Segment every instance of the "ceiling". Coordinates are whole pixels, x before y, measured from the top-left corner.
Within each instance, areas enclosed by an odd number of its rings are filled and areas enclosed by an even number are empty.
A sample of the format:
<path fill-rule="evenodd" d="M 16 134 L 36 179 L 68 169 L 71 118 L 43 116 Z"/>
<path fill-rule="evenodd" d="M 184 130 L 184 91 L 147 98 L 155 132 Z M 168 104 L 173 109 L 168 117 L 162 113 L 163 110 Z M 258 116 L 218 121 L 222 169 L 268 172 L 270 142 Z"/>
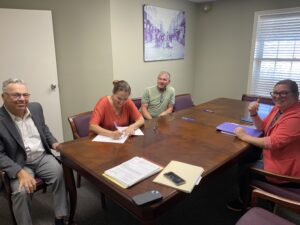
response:
<path fill-rule="evenodd" d="M 217 1 L 215 0 L 189 0 L 187 1 L 198 3 L 203 3 Z"/>

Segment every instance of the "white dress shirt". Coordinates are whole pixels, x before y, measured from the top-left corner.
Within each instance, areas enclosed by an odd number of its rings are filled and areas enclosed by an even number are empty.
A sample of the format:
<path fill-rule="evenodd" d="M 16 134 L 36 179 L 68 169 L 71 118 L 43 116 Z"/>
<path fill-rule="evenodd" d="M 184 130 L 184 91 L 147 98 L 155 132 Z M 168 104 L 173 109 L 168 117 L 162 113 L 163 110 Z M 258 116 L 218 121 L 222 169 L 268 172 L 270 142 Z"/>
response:
<path fill-rule="evenodd" d="M 44 147 L 42 143 L 40 135 L 31 117 L 31 113 L 27 107 L 26 112 L 26 113 L 23 118 L 16 116 L 11 113 L 6 109 L 9 114 L 14 122 L 22 138 L 25 148 L 27 156 L 27 160 L 26 162 L 28 163 L 33 161 L 42 155 L 45 151 Z"/>

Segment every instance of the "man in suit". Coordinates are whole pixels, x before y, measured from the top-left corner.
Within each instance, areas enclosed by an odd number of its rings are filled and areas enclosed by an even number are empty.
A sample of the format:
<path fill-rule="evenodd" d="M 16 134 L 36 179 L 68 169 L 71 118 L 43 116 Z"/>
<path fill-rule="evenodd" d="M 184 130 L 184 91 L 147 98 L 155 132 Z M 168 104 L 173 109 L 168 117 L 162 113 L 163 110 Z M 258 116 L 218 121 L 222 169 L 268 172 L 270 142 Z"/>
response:
<path fill-rule="evenodd" d="M 166 72 L 167 71 L 163 71 L 161 72 L 160 72 L 157 78 L 157 85 L 150 87 L 148 87 L 145 91 L 143 95 L 142 100 L 141 112 L 145 119 L 151 119 L 155 117 L 158 117 L 166 115 L 170 113 L 172 113 L 175 102 L 175 90 L 173 87 L 169 86 L 170 82 L 170 73 Z"/>
<path fill-rule="evenodd" d="M 51 187 L 54 197 L 55 217 L 55 225 L 64 225 L 64 217 L 68 212 L 66 193 L 62 168 L 60 164 L 52 154 L 50 149 L 59 150 L 60 146 L 45 123 L 42 108 L 39 103 L 29 103 L 29 99 L 30 95 L 26 84 L 22 80 L 16 79 L 9 79 L 3 82 L 2 92 L 3 105 L 0 109 L 0 169 L 6 172 L 11 181 L 13 209 L 16 220 L 18 225 L 32 225 L 32 220 L 30 214 L 30 210 L 31 202 L 30 193 L 33 193 L 36 188 L 35 176 L 37 176 L 45 181 Z"/>

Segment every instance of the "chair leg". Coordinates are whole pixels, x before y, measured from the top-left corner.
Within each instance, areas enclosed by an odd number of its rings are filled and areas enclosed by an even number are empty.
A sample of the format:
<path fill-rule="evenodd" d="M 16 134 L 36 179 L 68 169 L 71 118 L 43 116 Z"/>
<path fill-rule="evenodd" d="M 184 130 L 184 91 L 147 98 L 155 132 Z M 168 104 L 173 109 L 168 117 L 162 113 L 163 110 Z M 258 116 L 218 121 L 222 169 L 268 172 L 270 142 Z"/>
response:
<path fill-rule="evenodd" d="M 81 184 L 81 176 L 77 171 L 77 188 L 80 188 Z"/>
<path fill-rule="evenodd" d="M 107 209 L 106 205 L 106 201 L 105 196 L 101 191 L 100 193 L 101 197 L 101 201 L 102 207 L 105 211 Z"/>
<path fill-rule="evenodd" d="M 12 192 L 11 189 L 9 180 L 6 176 L 2 178 L 3 180 L 3 182 L 4 188 L 3 188 L 6 199 L 7 197 L 10 212 L 11 216 L 11 220 L 12 219 L 14 225 L 18 225 L 17 224 L 14 214 L 12 202 L 11 195 Z"/>

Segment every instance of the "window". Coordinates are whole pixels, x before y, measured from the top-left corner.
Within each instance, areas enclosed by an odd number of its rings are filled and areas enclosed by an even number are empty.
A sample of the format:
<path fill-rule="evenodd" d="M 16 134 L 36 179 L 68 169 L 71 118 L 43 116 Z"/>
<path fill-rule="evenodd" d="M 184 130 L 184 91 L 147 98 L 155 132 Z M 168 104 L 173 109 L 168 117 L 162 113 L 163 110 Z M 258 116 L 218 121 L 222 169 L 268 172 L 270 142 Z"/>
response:
<path fill-rule="evenodd" d="M 293 9 L 277 10 L 271 11 L 255 12 L 254 30 L 253 28 L 254 33 L 252 43 L 252 50 L 248 88 L 248 93 L 263 96 L 269 96 L 269 92 L 273 89 L 274 84 L 283 79 L 290 79 L 296 81 L 300 88 L 300 8 L 295 8 Z"/>

